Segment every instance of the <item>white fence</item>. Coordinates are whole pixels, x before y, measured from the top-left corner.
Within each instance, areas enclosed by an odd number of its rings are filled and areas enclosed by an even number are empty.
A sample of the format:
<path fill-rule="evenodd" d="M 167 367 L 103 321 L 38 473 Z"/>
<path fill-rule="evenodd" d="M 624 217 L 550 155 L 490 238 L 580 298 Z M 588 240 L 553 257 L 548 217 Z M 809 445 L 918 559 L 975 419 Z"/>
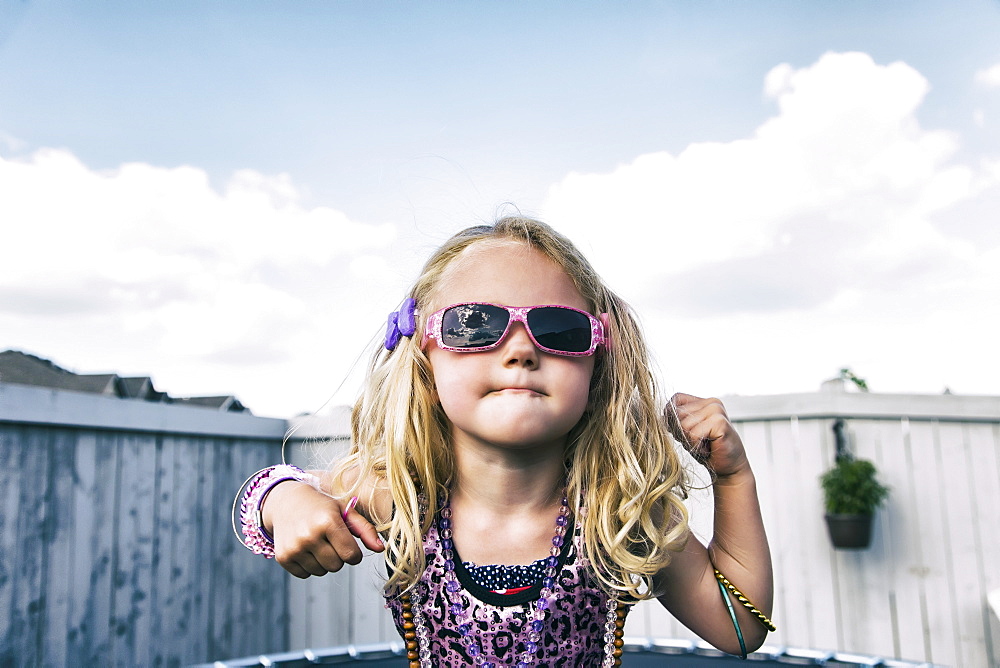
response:
<path fill-rule="evenodd" d="M 745 441 L 755 470 L 775 566 L 776 602 L 773 617 L 779 631 L 769 636 L 768 645 L 835 650 L 961 667 L 1000 666 L 1000 622 L 987 604 L 987 594 L 1000 588 L 1000 397 L 979 397 L 848 393 L 834 385 L 819 393 L 755 397 L 728 397 L 725 402 Z M 384 642 L 397 638 L 379 593 L 382 561 L 373 555 L 362 566 L 325 578 L 294 582 L 290 590 L 290 643 L 293 648 Z M 856 456 L 873 460 L 892 491 L 886 507 L 877 514 L 873 546 L 863 551 L 834 551 L 826 535 L 818 476 L 833 463 L 835 446 L 832 423 L 843 419 Z M 654 601 L 638 605 L 628 619 L 627 636 L 694 638 Z M 297 438 L 330 433 L 344 438 L 347 417 L 340 413 L 323 422 L 305 421 Z M 711 529 L 711 496 L 698 493 L 690 499 L 695 531 L 704 537 Z M 301 463 L 313 455 L 298 446 L 292 458 Z"/>

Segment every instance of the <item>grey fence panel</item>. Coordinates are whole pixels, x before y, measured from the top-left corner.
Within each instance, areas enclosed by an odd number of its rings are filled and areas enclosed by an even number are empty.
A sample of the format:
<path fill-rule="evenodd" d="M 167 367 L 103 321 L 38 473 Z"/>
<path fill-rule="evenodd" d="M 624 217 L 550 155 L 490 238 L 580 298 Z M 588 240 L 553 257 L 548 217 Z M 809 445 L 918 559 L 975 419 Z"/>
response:
<path fill-rule="evenodd" d="M 178 666 L 247 654 L 284 651 L 288 643 L 287 580 L 277 566 L 242 549 L 233 535 L 229 519 L 232 499 L 247 473 L 279 460 L 284 421 L 220 414 L 221 427 L 200 408 L 163 406 L 152 430 L 135 429 L 134 406 L 123 400 L 85 398 L 86 407 L 98 406 L 108 428 L 83 423 L 78 398 L 67 393 L 20 392 L 15 386 L 0 386 L 0 575 L 0 666 Z M 18 411 L 27 405 L 28 420 L 18 421 Z M 32 402 L 44 397 L 44 416 Z M 71 425 L 58 422 L 62 413 L 72 416 Z M 238 433 L 230 438 L 222 433 L 229 428 Z M 126 417 L 115 418 L 119 405 Z"/>
<path fill-rule="evenodd" d="M 46 550 L 44 583 L 48 584 L 45 605 L 45 623 L 47 627 L 71 628 L 74 603 L 75 578 L 74 563 L 76 557 L 72 549 L 56 549 Z M 49 434 L 48 446 L 49 450 L 49 475 L 46 484 L 46 504 L 61 499 L 72 499 L 75 482 L 75 467 L 73 446 L 74 436 L 64 430 L 54 431 Z M 46 525 L 45 540 L 47 546 L 72 545 L 76 520 L 76 509 L 72 503 L 67 503 L 65 509 L 57 509 L 50 506 L 45 508 Z M 43 656 L 53 664 L 66 664 L 70 662 L 67 638 L 45 635 L 40 638 Z"/>
<path fill-rule="evenodd" d="M 14 637 L 14 617 L 10 612 L 14 610 L 15 562 L 14 557 L 18 543 L 16 531 L 17 515 L 2 510 L 17 508 L 20 491 L 21 477 L 15 474 L 21 458 L 21 443 L 11 431 L 0 430 L 0 472 L 2 483 L 0 487 L 0 642 L 4 642 L 3 648 L 7 647 L 5 639 Z M 0 664 L 6 663 L 11 657 L 4 651 L 0 656 Z"/>

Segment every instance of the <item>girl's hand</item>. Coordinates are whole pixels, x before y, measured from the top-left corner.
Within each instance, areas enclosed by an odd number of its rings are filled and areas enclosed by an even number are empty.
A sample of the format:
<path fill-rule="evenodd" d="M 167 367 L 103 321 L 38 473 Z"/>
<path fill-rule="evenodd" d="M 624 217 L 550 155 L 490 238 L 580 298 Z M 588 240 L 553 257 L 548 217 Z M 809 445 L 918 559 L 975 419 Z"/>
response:
<path fill-rule="evenodd" d="M 726 478 L 749 469 L 749 464 L 742 441 L 729 420 L 722 402 L 715 398 L 705 399 L 677 392 L 671 399 L 664 412 L 668 427 L 675 438 L 680 441 L 696 460 L 711 470 L 720 478 Z"/>
<path fill-rule="evenodd" d="M 262 508 L 264 527 L 274 538 L 276 560 L 292 575 L 301 578 L 338 571 L 346 564 L 359 564 L 363 555 L 356 539 L 372 551 L 381 552 L 384 546 L 373 525 L 347 500 L 339 501 L 316 490 L 308 484 L 288 480 L 275 486 L 267 496 Z"/>

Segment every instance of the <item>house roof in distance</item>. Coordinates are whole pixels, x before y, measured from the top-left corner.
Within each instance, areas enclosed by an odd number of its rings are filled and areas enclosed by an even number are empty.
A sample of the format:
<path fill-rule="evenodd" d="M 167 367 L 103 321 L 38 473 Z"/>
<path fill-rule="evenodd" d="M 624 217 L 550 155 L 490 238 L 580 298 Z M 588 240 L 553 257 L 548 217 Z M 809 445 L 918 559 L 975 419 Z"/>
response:
<path fill-rule="evenodd" d="M 177 403 L 209 408 L 222 411 L 246 413 L 251 412 L 233 395 L 221 396 L 176 398 L 155 389 L 151 378 L 147 376 L 123 377 L 116 374 L 78 374 L 59 366 L 50 360 L 17 350 L 0 351 L 0 382 L 103 395 L 128 399 L 168 403 Z"/>

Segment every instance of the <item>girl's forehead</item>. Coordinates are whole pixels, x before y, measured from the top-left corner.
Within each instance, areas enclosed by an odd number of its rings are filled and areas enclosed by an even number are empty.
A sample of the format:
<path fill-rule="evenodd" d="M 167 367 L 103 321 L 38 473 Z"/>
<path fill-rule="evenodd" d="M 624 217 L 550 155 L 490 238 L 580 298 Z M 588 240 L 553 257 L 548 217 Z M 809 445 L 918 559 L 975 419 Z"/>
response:
<path fill-rule="evenodd" d="M 540 251 L 524 243 L 511 241 L 474 244 L 463 251 L 445 268 L 434 292 L 433 301 L 434 310 L 451 304 L 476 301 L 497 303 L 512 306 L 528 306 L 544 304 L 559 304 L 587 310 L 588 304 L 570 277 L 561 266 Z"/>

